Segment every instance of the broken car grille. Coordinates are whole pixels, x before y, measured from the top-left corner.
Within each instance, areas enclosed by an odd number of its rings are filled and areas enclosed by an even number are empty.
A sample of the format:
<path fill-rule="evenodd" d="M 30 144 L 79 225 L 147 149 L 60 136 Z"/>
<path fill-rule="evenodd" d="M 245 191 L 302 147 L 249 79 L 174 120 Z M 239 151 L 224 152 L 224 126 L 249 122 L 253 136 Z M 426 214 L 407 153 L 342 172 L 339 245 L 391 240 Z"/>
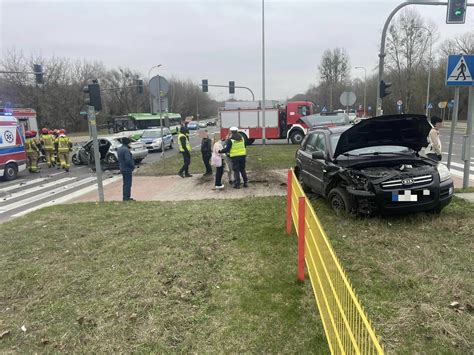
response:
<path fill-rule="evenodd" d="M 405 177 L 401 179 L 389 180 L 381 183 L 381 187 L 384 189 L 392 189 L 404 187 L 409 188 L 426 184 L 432 182 L 433 178 L 431 174 L 430 175 L 426 175 L 411 177 Z"/>

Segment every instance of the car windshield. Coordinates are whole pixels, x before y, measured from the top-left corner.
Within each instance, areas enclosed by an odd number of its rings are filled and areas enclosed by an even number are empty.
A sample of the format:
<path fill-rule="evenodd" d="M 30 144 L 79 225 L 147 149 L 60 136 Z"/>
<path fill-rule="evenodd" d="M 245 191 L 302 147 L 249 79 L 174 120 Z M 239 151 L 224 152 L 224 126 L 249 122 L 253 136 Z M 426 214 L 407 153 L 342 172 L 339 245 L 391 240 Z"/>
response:
<path fill-rule="evenodd" d="M 160 138 L 161 136 L 161 130 L 151 130 L 147 131 L 144 131 L 142 138 Z"/>
<path fill-rule="evenodd" d="M 388 154 L 392 153 L 397 154 L 409 154 L 413 152 L 413 150 L 409 148 L 403 146 L 391 145 L 382 145 L 378 146 L 366 147 L 352 150 L 344 153 L 353 156 L 367 155 Z M 331 135 L 330 139 L 331 143 L 332 153 L 334 154 L 336 147 L 340 137 L 340 133 L 336 135 Z"/>

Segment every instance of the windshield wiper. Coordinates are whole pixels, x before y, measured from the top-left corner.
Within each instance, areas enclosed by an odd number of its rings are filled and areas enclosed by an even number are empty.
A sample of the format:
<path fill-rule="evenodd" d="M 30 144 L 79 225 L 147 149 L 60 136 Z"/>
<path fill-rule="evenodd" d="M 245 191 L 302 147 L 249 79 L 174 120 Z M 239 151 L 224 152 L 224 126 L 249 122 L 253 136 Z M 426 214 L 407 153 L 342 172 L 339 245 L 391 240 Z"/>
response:
<path fill-rule="evenodd" d="M 355 154 L 347 153 L 348 152 L 344 153 L 341 155 L 348 156 L 355 156 L 355 157 L 359 156 L 359 154 Z"/>

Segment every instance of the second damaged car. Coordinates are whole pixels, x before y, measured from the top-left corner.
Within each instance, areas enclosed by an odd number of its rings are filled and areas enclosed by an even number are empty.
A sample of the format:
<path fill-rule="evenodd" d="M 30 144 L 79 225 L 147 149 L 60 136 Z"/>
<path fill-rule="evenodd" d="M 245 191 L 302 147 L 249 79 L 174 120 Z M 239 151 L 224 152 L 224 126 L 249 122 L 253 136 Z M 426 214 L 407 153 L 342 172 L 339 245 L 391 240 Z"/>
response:
<path fill-rule="evenodd" d="M 296 163 L 295 172 L 301 184 L 306 191 L 312 190 L 317 194 L 326 198 L 333 209 L 361 213 L 367 215 L 377 212 L 384 213 L 405 213 L 423 211 L 440 212 L 451 201 L 453 192 L 453 183 L 448 169 L 442 164 L 419 155 L 419 151 L 428 144 L 427 137 L 431 127 L 424 115 L 407 115 L 380 116 L 365 120 L 354 126 L 332 127 L 316 127 L 308 133 L 296 155 Z"/>

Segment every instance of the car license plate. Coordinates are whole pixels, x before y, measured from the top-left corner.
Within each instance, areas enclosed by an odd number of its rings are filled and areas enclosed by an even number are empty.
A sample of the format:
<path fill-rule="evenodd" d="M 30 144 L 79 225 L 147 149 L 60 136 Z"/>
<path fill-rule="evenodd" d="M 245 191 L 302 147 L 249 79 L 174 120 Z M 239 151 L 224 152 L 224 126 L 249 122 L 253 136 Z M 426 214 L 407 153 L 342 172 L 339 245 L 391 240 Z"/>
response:
<path fill-rule="evenodd" d="M 415 202 L 420 201 L 423 197 L 428 196 L 430 196 L 430 190 L 428 189 L 424 189 L 422 190 L 400 190 L 392 192 L 392 202 Z"/>

